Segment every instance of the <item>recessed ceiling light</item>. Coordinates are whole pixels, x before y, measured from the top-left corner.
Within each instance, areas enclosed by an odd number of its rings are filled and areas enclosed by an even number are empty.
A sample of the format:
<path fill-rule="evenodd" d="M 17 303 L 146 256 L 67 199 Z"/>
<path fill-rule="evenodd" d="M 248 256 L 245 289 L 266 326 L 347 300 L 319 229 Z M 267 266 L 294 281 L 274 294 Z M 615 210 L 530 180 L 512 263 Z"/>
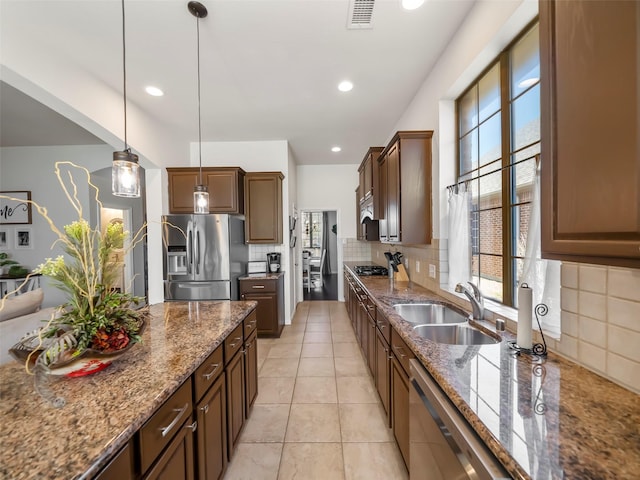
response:
<path fill-rule="evenodd" d="M 532 78 L 527 78 L 518 83 L 518 87 L 521 88 L 527 88 L 534 85 L 539 82 L 539 78 L 535 77 L 530 77 Z"/>
<path fill-rule="evenodd" d="M 414 10 L 420 7 L 424 2 L 424 0 L 402 0 L 401 5 L 402 3 L 402 7 L 406 10 Z"/>
<path fill-rule="evenodd" d="M 335 146 L 331 148 L 331 151 L 335 153 L 336 153 L 341 151 L 341 147 L 337 146 Z"/>
<path fill-rule="evenodd" d="M 147 86 L 145 89 L 146 92 L 150 95 L 158 97 L 164 95 L 164 92 L 160 89 L 156 87 L 152 86 Z"/>
<path fill-rule="evenodd" d="M 338 89 L 343 92 L 347 92 L 352 90 L 353 88 L 353 83 L 347 80 L 344 81 L 343 81 L 338 85 Z"/>

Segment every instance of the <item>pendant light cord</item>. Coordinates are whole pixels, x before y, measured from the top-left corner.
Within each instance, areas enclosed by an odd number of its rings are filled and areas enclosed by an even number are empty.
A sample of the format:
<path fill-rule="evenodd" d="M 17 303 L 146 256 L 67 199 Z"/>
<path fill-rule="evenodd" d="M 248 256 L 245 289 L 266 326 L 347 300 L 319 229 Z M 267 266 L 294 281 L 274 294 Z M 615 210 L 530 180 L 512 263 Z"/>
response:
<path fill-rule="evenodd" d="M 127 137 L 127 100 L 126 102 L 127 94 L 126 67 L 126 50 L 125 27 L 125 9 L 124 0 L 121 1 L 122 8 L 122 30 L 123 52 L 123 86 L 124 118 L 124 135 L 125 151 L 129 150 L 128 146 Z"/>
<path fill-rule="evenodd" d="M 196 17 L 197 31 L 197 84 L 198 106 L 198 133 L 199 155 L 199 180 L 201 186 L 202 184 L 202 170 L 201 147 L 201 108 L 200 67 L 200 45 L 199 22 L 199 17 Z"/>

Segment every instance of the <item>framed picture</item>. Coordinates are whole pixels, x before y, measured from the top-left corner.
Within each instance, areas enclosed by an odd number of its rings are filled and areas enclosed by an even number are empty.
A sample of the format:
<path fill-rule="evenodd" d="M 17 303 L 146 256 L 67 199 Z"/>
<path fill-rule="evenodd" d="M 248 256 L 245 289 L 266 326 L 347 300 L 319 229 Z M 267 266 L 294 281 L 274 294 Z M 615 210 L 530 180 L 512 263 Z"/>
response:
<path fill-rule="evenodd" d="M 0 250 L 6 250 L 10 248 L 10 232 L 5 228 L 0 228 Z"/>
<path fill-rule="evenodd" d="M 0 224 L 32 224 L 32 210 L 30 202 L 31 198 L 31 191 L 0 191 Z"/>
<path fill-rule="evenodd" d="M 15 229 L 15 243 L 14 248 L 19 249 L 33 249 L 33 237 L 31 228 L 20 227 Z"/>

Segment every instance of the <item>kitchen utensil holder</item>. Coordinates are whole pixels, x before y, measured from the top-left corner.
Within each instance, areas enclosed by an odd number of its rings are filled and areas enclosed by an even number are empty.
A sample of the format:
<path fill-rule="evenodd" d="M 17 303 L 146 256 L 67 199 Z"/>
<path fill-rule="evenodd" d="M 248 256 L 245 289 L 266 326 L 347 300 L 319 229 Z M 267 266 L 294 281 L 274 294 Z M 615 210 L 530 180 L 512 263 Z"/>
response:
<path fill-rule="evenodd" d="M 529 354 L 538 357 L 547 357 L 547 348 L 546 341 L 540 323 L 539 316 L 545 316 L 548 312 L 548 307 L 546 304 L 540 303 L 534 309 L 535 316 L 540 334 L 542 339 L 542 343 L 534 343 L 531 349 L 524 348 L 517 345 L 516 341 L 509 341 L 508 344 L 510 348 L 514 351 L 516 356 L 522 353 Z"/>

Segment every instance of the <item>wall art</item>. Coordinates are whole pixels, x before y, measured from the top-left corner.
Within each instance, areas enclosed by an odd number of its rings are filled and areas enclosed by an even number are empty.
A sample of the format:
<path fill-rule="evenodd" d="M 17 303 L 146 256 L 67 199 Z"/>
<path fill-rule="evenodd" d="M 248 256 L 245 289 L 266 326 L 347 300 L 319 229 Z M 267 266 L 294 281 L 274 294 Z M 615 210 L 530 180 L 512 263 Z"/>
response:
<path fill-rule="evenodd" d="M 31 191 L 0 191 L 0 224 L 32 224 L 32 218 L 31 213 L 32 211 L 31 205 L 29 202 L 31 199 Z"/>

